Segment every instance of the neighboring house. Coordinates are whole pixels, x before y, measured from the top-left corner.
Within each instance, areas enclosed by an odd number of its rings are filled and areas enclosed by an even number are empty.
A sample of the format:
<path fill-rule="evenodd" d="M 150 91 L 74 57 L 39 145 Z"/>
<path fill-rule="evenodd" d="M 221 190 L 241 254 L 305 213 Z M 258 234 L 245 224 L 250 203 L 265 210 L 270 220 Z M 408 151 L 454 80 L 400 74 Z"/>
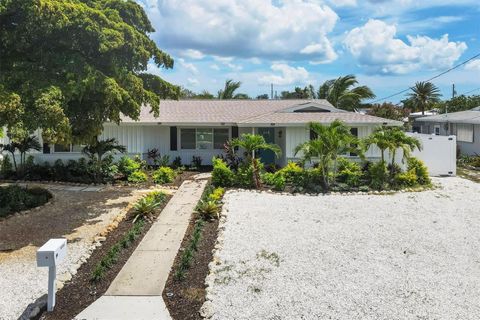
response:
<path fill-rule="evenodd" d="M 147 150 L 155 148 L 163 155 L 169 155 L 171 161 L 177 156 L 181 157 L 183 163 L 190 164 L 193 156 L 200 156 L 205 164 L 211 164 L 212 157 L 222 153 L 224 144 L 229 139 L 238 137 L 245 133 L 254 133 L 263 135 L 267 142 L 279 145 L 283 154 L 277 159 L 271 152 L 260 152 L 260 156 L 265 163 L 273 163 L 283 166 L 290 160 L 295 160 L 294 148 L 299 144 L 311 138 L 307 123 L 312 122 L 328 124 L 337 119 L 342 121 L 351 127 L 351 132 L 361 138 L 369 135 L 376 127 L 384 125 L 393 126 L 401 126 L 402 122 L 336 109 L 327 100 L 183 100 L 177 101 L 167 100 L 161 101 L 159 117 L 155 117 L 147 107 L 143 107 L 138 122 L 128 118 L 123 118 L 120 125 L 105 123 L 103 133 L 98 139 L 116 138 L 119 143 L 126 146 L 129 155 L 142 155 L 145 159 Z M 35 154 L 36 160 L 53 162 L 57 159 L 76 159 L 82 157 L 81 146 L 44 145 L 43 152 Z M 375 148 L 371 148 L 365 155 L 369 158 L 379 158 L 379 151 Z"/>
<path fill-rule="evenodd" d="M 480 107 L 477 107 L 470 110 L 450 113 L 418 118 L 415 121 L 413 126 L 420 133 L 440 135 L 455 135 L 457 139 L 457 146 L 461 154 L 468 155 L 480 154 Z"/>

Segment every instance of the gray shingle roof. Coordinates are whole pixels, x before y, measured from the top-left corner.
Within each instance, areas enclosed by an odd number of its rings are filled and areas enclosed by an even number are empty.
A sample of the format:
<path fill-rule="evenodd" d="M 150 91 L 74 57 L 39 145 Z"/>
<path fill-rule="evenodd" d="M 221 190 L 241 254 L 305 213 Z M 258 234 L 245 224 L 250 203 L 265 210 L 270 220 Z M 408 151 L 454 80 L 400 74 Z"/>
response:
<path fill-rule="evenodd" d="M 416 121 L 427 122 L 434 122 L 447 123 L 445 122 L 454 123 L 479 124 L 480 124 L 480 107 L 477 107 L 470 110 L 464 111 L 455 112 L 446 114 L 441 114 L 432 116 L 424 117 L 417 118 Z"/>
<path fill-rule="evenodd" d="M 226 124 L 251 125 L 258 123 L 295 124 L 304 124 L 313 121 L 328 123 L 336 119 L 350 123 L 363 124 L 383 123 L 394 124 L 402 124 L 399 122 L 336 109 L 327 100 L 178 100 L 165 100 L 160 102 L 160 112 L 158 117 L 154 117 L 147 105 L 143 107 L 138 121 L 125 117 L 121 120 L 126 123 L 138 122 L 142 123 L 183 124 L 218 124 L 222 123 Z M 292 109 L 312 106 L 312 105 L 330 112 L 291 112 Z"/>

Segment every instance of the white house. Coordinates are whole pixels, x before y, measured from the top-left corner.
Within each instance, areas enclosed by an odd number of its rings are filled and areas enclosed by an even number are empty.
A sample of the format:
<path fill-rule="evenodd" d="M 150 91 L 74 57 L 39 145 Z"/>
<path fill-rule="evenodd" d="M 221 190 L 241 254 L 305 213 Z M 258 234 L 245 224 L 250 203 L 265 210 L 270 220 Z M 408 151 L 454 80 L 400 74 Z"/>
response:
<path fill-rule="evenodd" d="M 147 150 L 157 148 L 161 155 L 169 155 L 171 160 L 179 156 L 184 164 L 189 164 L 194 156 L 200 156 L 205 164 L 211 164 L 212 157 L 222 153 L 224 143 L 229 139 L 237 137 L 245 133 L 254 133 L 263 135 L 268 142 L 280 145 L 283 155 L 275 160 L 273 154 L 264 153 L 260 155 L 264 162 L 285 165 L 288 160 L 295 159 L 294 148 L 299 144 L 310 139 L 309 122 L 328 124 L 337 119 L 342 121 L 351 127 L 351 132 L 361 138 L 367 136 L 377 127 L 382 125 L 393 126 L 401 126 L 402 122 L 337 109 L 325 100 L 176 100 L 161 101 L 159 117 L 155 117 L 146 106 L 142 109 L 138 122 L 126 117 L 119 124 L 106 123 L 100 139 L 116 138 L 120 144 L 126 146 L 129 155 L 141 155 L 146 158 Z M 37 162 L 52 162 L 58 159 L 76 159 L 82 157 L 81 146 L 44 145 L 43 151 L 34 154 Z M 365 155 L 369 158 L 379 158 L 379 151 L 373 148 Z"/>

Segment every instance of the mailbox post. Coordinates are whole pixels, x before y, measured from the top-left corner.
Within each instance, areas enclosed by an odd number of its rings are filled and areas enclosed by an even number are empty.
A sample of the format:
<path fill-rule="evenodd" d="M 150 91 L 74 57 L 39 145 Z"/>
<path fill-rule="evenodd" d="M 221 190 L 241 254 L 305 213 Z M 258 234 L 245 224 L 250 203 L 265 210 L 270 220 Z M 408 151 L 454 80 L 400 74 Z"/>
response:
<path fill-rule="evenodd" d="M 37 250 L 37 267 L 49 267 L 48 284 L 48 295 L 47 310 L 52 312 L 55 305 L 55 296 L 56 286 L 55 282 L 56 278 L 56 267 L 63 261 L 67 254 L 67 243 L 66 239 L 49 239 L 43 246 Z"/>

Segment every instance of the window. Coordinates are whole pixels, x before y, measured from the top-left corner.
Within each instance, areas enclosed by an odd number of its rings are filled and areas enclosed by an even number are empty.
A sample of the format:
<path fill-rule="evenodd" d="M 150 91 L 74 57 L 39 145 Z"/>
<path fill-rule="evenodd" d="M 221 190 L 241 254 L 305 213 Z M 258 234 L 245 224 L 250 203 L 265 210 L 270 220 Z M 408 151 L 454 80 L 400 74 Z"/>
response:
<path fill-rule="evenodd" d="M 223 149 L 224 145 L 229 138 L 229 130 L 227 129 L 214 129 L 214 149 Z"/>
<path fill-rule="evenodd" d="M 54 152 L 57 153 L 69 152 L 78 153 L 82 152 L 84 145 L 71 145 L 73 144 L 65 145 L 55 144 L 54 147 Z"/>
<path fill-rule="evenodd" d="M 195 129 L 181 129 L 181 149 L 195 149 L 196 145 L 195 144 Z"/>
<path fill-rule="evenodd" d="M 202 129 L 196 129 L 196 149 L 201 149 L 199 150 L 208 149 L 212 149 L 213 145 L 213 131 L 214 130 L 206 128 L 208 129 L 200 128 Z"/>
<path fill-rule="evenodd" d="M 191 128 L 180 129 L 180 140 L 181 149 L 193 149 L 202 150 L 223 149 L 224 144 L 229 138 L 229 129 L 225 128 L 197 128 L 195 129 Z"/>
<path fill-rule="evenodd" d="M 466 142 L 473 142 L 473 125 L 471 124 L 458 124 L 456 125 L 457 133 L 457 141 Z"/>

